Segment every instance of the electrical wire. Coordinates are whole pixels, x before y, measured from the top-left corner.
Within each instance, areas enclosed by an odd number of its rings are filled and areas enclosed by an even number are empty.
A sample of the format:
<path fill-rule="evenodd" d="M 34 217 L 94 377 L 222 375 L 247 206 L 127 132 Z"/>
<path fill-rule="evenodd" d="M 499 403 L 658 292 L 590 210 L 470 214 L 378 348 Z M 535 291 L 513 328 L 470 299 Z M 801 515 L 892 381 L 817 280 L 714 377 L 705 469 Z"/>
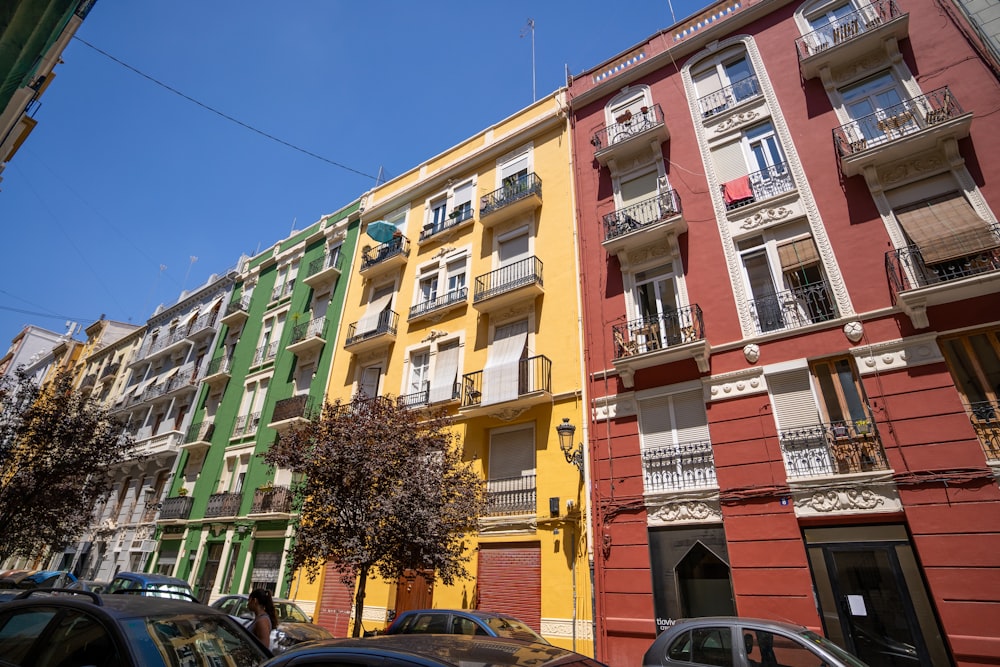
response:
<path fill-rule="evenodd" d="M 225 119 L 282 145 L 339 168 L 376 181 L 377 177 L 319 155 L 254 127 L 206 104 L 184 93 L 128 64 L 79 37 L 74 35 L 73 39 L 81 43 L 116 63 L 188 101 L 193 103 Z"/>

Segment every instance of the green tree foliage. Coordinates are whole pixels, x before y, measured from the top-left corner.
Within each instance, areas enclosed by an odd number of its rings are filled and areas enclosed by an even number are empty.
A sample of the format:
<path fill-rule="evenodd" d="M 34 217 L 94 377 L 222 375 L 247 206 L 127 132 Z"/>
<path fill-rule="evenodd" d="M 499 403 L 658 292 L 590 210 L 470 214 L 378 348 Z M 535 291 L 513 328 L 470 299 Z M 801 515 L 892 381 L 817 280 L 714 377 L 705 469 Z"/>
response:
<path fill-rule="evenodd" d="M 326 404 L 320 418 L 281 436 L 264 456 L 268 464 L 300 473 L 302 481 L 292 489 L 298 514 L 294 544 L 289 553 L 293 569 L 303 569 L 313 581 L 328 562 L 336 565 L 347 585 L 356 582 L 354 637 L 359 635 L 367 579 L 371 574 L 394 583 L 407 569 L 434 570 L 434 577 L 446 584 L 470 576 L 465 568 L 470 558 L 465 542 L 467 533 L 476 530 L 485 503 L 482 478 L 463 457 L 461 446 L 445 414 L 431 416 L 400 406 L 390 398 L 380 397 L 346 404 Z"/>
<path fill-rule="evenodd" d="M 103 406 L 73 388 L 72 378 L 64 373 L 41 388 L 19 371 L 12 377 L 0 378 L 0 561 L 12 555 L 35 556 L 43 554 L 46 548 L 61 550 L 78 538 L 90 522 L 92 511 L 111 491 L 111 481 L 105 469 L 130 457 L 134 447 L 133 442 Z"/>

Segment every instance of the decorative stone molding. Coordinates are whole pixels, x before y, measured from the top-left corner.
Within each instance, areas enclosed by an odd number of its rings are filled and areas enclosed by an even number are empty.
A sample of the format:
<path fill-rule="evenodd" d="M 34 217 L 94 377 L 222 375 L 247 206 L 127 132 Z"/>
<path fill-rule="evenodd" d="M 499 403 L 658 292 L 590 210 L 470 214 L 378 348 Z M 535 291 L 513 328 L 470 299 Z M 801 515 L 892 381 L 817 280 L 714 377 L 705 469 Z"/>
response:
<path fill-rule="evenodd" d="M 420 342 L 423 343 L 432 342 L 439 338 L 445 337 L 449 335 L 449 333 L 445 331 L 431 329 L 427 336 L 423 338 Z"/>
<path fill-rule="evenodd" d="M 542 618 L 540 625 L 540 634 L 547 637 L 571 638 L 575 636 L 579 640 L 589 641 L 593 639 L 592 630 L 592 622 L 588 620 L 577 619 L 576 624 L 576 631 L 574 636 L 573 628 L 574 624 L 572 619 Z"/>
<path fill-rule="evenodd" d="M 752 109 L 731 115 L 721 123 L 714 127 L 714 131 L 718 134 L 723 133 L 742 126 L 751 122 L 759 118 L 761 113 Z"/>
<path fill-rule="evenodd" d="M 903 511 L 897 490 L 891 480 L 891 473 L 880 472 L 873 475 L 869 473 L 848 476 L 841 485 L 831 488 L 830 479 L 812 480 L 808 483 L 790 482 L 795 513 L 797 517 L 806 517 L 879 513 L 891 513 Z"/>
<path fill-rule="evenodd" d="M 480 535 L 510 534 L 534 534 L 537 529 L 537 520 L 535 515 L 525 515 L 490 517 L 483 517 L 479 519 L 479 531 Z"/>
<path fill-rule="evenodd" d="M 781 221 L 787 218 L 793 214 L 793 209 L 785 206 L 771 207 L 760 210 L 753 215 L 735 222 L 739 229 L 745 231 L 749 231 Z"/>
<path fill-rule="evenodd" d="M 943 362 L 944 359 L 936 340 L 938 334 L 933 333 L 855 348 L 851 350 L 860 374 L 865 375 L 880 372 L 892 371 L 924 365 Z"/>
<path fill-rule="evenodd" d="M 592 417 L 594 421 L 603 421 L 620 417 L 633 416 L 637 414 L 637 404 L 633 393 L 627 393 L 595 398 L 592 413 Z"/>
<path fill-rule="evenodd" d="M 859 321 L 852 321 L 844 324 L 843 331 L 845 336 L 850 342 L 855 343 L 859 342 L 864 337 L 864 331 L 862 323 Z"/>
<path fill-rule="evenodd" d="M 876 169 L 877 178 L 882 188 L 891 188 L 901 185 L 906 181 L 922 179 L 939 172 L 949 170 L 949 164 L 942 149 L 934 149 L 893 162 Z"/>
<path fill-rule="evenodd" d="M 489 416 L 496 419 L 507 422 L 512 421 L 517 418 L 529 408 L 525 407 L 521 408 L 506 407 L 508 408 L 503 408 L 496 412 L 489 413 Z"/>
<path fill-rule="evenodd" d="M 667 259 L 671 258 L 674 254 L 674 249 L 669 241 L 660 241 L 662 242 L 649 244 L 626 254 L 622 266 L 629 268 L 648 263 L 654 260 Z M 619 256 L 620 261 L 623 258 Z"/>
<path fill-rule="evenodd" d="M 841 86 L 853 80 L 885 68 L 900 56 L 897 41 L 893 38 L 883 43 L 884 47 L 869 52 L 840 67 L 831 69 L 829 76 L 829 86 L 825 77 L 824 84 L 828 90 Z"/>
<path fill-rule="evenodd" d="M 648 526 L 660 526 L 699 523 L 718 523 L 722 521 L 722 515 L 717 492 L 708 497 L 698 498 L 679 498 L 675 496 L 670 499 L 659 496 L 655 497 L 647 496 L 646 501 Z"/>
<path fill-rule="evenodd" d="M 433 256 L 432 254 L 432 259 L 439 259 L 450 254 L 456 250 L 454 247 L 448 246 L 442 246 Z"/>
<path fill-rule="evenodd" d="M 534 312 L 534 302 L 516 307 L 512 307 L 504 311 L 498 312 L 490 316 L 491 322 L 495 325 L 504 323 L 507 321 L 521 318 Z"/>
<path fill-rule="evenodd" d="M 705 396 L 708 401 L 724 400 L 740 396 L 745 396 L 767 392 L 767 386 L 763 367 L 757 367 L 710 377 L 704 380 Z"/>
<path fill-rule="evenodd" d="M 747 362 L 752 364 L 758 362 L 760 355 L 760 350 L 759 345 L 751 343 L 744 346 L 743 352 Z"/>

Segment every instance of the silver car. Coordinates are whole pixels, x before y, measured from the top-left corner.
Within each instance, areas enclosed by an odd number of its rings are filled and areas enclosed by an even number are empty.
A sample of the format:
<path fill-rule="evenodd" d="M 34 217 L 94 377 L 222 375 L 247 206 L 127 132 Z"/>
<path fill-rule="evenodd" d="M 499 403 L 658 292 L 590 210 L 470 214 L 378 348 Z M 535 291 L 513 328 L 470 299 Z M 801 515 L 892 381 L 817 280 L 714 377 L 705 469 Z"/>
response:
<path fill-rule="evenodd" d="M 643 659 L 643 667 L 691 667 L 692 663 L 722 667 L 778 667 L 786 665 L 809 667 L 868 667 L 864 663 L 832 642 L 803 626 L 769 620 L 735 617 L 706 617 L 679 620 L 662 632 L 647 651 Z"/>
<path fill-rule="evenodd" d="M 309 641 L 332 638 L 334 636 L 326 629 L 313 623 L 300 607 L 290 600 L 273 599 L 278 622 L 276 632 L 272 634 L 272 650 L 276 653 L 280 653 L 297 644 Z M 253 622 L 254 614 L 247 608 L 248 594 L 234 594 L 222 597 L 213 602 L 211 606 L 224 612 L 248 625 Z"/>

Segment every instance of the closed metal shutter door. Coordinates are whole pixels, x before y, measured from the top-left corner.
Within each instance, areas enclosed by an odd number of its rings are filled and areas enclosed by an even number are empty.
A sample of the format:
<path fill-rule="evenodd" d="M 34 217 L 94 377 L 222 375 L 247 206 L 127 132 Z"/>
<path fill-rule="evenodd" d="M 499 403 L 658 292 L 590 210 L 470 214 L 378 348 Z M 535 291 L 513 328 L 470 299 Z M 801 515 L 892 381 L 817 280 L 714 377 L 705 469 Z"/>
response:
<path fill-rule="evenodd" d="M 315 623 L 330 631 L 336 637 L 348 637 L 350 630 L 350 619 L 353 606 L 353 586 L 344 584 L 341 580 L 342 574 L 333 564 L 328 563 L 325 568 L 323 588 L 318 609 L 314 619 Z"/>
<path fill-rule="evenodd" d="M 480 544 L 478 572 L 478 608 L 482 610 L 507 613 L 521 620 L 535 631 L 540 633 L 541 607 L 541 586 L 540 545 L 536 543 L 512 545 L 498 545 Z"/>

